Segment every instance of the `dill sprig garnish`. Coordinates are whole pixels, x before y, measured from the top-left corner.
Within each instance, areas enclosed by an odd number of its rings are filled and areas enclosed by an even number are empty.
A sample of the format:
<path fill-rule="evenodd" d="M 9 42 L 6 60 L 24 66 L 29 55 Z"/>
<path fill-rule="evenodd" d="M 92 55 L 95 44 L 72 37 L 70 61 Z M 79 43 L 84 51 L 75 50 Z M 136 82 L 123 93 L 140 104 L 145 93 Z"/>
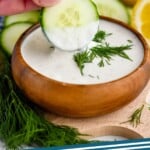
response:
<path fill-rule="evenodd" d="M 113 34 L 111 33 L 106 33 L 105 31 L 99 30 L 95 35 L 93 39 L 93 41 L 100 43 L 104 40 L 107 39 L 105 38 L 109 36 Z"/>
<path fill-rule="evenodd" d="M 116 55 L 121 57 L 125 59 L 131 60 L 131 58 L 123 51 L 128 50 L 130 50 L 132 46 L 133 45 L 126 44 L 128 45 L 116 46 L 111 46 L 107 43 L 103 43 L 105 44 L 100 44 L 94 47 L 93 46 L 90 50 L 92 54 L 93 52 L 93 56 L 94 54 L 95 58 L 98 57 L 100 58 L 100 61 L 98 65 L 101 67 L 104 67 L 104 62 L 105 62 L 110 65 L 110 61 L 112 58 L 112 57 Z"/>
<path fill-rule="evenodd" d="M 0 138 L 6 145 L 8 150 L 9 149 L 19 149 L 23 145 L 33 146 L 36 147 L 41 146 L 39 147 L 57 146 L 68 145 L 72 144 L 87 143 L 87 141 L 82 139 L 78 136 L 82 135 L 74 128 L 66 126 L 56 125 L 44 119 L 44 118 L 39 111 L 36 106 L 30 103 L 27 99 L 17 87 L 11 75 L 10 66 L 9 60 L 8 62 L 6 58 L 1 59 L 2 56 L 0 55 Z M 1 54 L 1 50 L 0 53 Z"/>
<path fill-rule="evenodd" d="M 105 63 L 109 65 L 110 65 L 110 61 L 112 60 L 113 56 L 118 56 L 131 61 L 133 60 L 125 53 L 126 50 L 130 50 L 131 49 L 133 45 L 131 40 L 127 40 L 128 43 L 126 45 L 116 46 L 112 46 L 108 43 L 104 41 L 108 35 L 109 36 L 113 34 L 109 33 L 108 34 L 104 31 L 100 31 L 102 30 L 98 31 L 93 40 L 93 41 L 97 42 L 97 45 L 95 46 L 80 52 L 76 53 L 74 56 L 74 60 L 79 68 L 80 70 L 81 75 L 84 75 L 83 70 L 85 66 L 85 63 L 92 63 L 95 58 L 99 58 L 100 59 L 98 64 L 100 67 L 104 67 L 105 65 Z"/>
<path fill-rule="evenodd" d="M 93 61 L 94 58 L 93 55 L 92 56 L 90 52 L 86 50 L 87 51 L 80 52 L 75 55 L 74 54 L 74 59 L 77 64 L 78 68 L 79 67 L 81 74 L 82 76 L 83 74 L 83 70 L 85 66 L 85 63 L 89 63 Z"/>
<path fill-rule="evenodd" d="M 129 122 L 133 127 L 137 127 L 141 122 L 141 117 L 144 107 L 144 103 L 142 106 L 135 110 L 131 116 L 128 118 L 130 119 L 124 122 L 121 123 L 125 123 Z"/>

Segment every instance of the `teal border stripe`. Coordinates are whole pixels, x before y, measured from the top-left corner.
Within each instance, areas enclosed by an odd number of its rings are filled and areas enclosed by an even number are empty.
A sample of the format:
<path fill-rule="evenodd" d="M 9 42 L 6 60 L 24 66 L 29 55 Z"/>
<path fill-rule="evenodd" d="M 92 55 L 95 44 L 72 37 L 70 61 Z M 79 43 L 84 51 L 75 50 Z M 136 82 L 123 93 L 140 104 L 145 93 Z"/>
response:
<path fill-rule="evenodd" d="M 35 148 L 31 150 L 99 150 L 97 149 L 104 150 L 143 150 L 145 149 L 150 150 L 150 138 L 146 138 L 146 139 L 127 140 L 123 141 L 106 142 L 98 142 L 90 144 L 83 144 L 75 145 L 61 146 L 55 147 L 39 148 Z"/>

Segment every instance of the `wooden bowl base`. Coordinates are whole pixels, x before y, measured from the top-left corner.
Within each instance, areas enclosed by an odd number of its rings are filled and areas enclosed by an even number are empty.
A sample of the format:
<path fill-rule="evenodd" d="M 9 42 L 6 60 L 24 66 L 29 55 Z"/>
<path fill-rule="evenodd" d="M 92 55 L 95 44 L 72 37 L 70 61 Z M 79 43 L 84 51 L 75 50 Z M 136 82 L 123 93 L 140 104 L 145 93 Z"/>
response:
<path fill-rule="evenodd" d="M 110 130 L 111 132 L 112 130 L 112 134 L 118 134 L 118 135 L 122 134 L 122 128 L 120 131 L 120 127 L 128 130 L 125 134 L 124 136 L 128 137 L 129 139 L 136 138 L 140 138 L 140 136 L 144 138 L 149 138 L 150 136 L 150 132 L 149 128 L 150 122 L 150 111 L 148 107 L 148 104 L 146 104 L 146 99 L 149 92 L 150 94 L 150 80 L 144 89 L 138 97 L 131 102 L 120 109 L 116 111 L 106 115 L 96 117 L 88 118 L 79 118 L 81 119 L 75 118 L 68 118 L 56 115 L 51 113 L 45 112 L 44 114 L 47 120 L 48 120 L 54 123 L 62 125 L 68 125 L 76 128 L 82 133 L 90 134 L 93 137 L 95 137 L 107 134 L 111 134 Z M 137 127 L 133 127 L 129 122 L 125 123 L 121 123 L 129 120 L 129 118 L 137 108 L 141 107 L 144 103 L 144 108 L 142 112 L 141 118 L 141 122 Z M 133 133 L 129 131 L 133 131 L 136 134 L 138 135 L 132 135 Z M 117 131 L 114 133 L 113 132 L 113 131 Z"/>

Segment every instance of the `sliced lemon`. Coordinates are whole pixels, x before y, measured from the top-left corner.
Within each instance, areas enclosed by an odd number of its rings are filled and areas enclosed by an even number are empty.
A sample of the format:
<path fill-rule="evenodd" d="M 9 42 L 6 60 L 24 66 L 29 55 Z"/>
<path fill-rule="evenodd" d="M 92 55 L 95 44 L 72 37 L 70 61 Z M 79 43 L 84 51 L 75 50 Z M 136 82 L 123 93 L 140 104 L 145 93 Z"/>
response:
<path fill-rule="evenodd" d="M 136 28 L 145 38 L 148 42 L 150 45 L 150 0 L 138 0 L 136 4 L 133 9 L 132 22 L 132 26 Z"/>
<path fill-rule="evenodd" d="M 142 24 L 141 29 L 144 36 L 150 40 L 150 21 L 148 22 L 146 22 Z"/>

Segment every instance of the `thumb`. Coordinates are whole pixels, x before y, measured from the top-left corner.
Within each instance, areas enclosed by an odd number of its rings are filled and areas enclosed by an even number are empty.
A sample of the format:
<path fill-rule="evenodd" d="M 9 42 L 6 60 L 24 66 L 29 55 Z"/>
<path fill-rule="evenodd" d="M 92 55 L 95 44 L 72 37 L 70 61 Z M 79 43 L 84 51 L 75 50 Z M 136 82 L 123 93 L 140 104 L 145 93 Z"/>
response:
<path fill-rule="evenodd" d="M 61 0 L 32 0 L 35 4 L 41 7 L 45 7 L 54 5 L 55 4 Z"/>

